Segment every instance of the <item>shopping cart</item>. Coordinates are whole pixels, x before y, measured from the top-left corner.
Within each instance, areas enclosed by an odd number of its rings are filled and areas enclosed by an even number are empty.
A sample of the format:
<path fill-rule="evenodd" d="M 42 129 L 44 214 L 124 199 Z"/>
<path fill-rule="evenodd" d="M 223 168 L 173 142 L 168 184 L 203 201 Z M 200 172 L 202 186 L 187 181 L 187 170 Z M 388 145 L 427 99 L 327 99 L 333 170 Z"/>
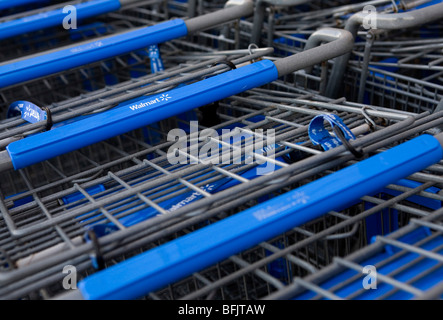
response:
<path fill-rule="evenodd" d="M 350 34 L 344 31 L 339 31 L 335 38 L 335 40 L 321 47 L 312 48 L 299 54 L 272 62 L 266 59 L 223 74 L 168 91 L 164 91 L 153 95 L 141 96 L 153 91 L 151 87 L 125 96 L 125 101 L 121 101 L 115 108 L 93 116 L 84 118 L 59 128 L 55 128 L 11 143 L 7 146 L 7 150 L 1 153 L 1 168 L 6 169 L 13 167 L 19 169 L 53 157 L 129 131 L 150 123 L 164 119 L 167 115 L 171 116 L 191 110 L 255 87 L 261 86 L 280 77 L 335 56 L 340 55 L 349 50 L 352 45 Z M 158 90 L 171 84 L 166 82 L 154 88 Z M 103 105 L 93 105 L 93 111 Z M 42 122 L 47 126 L 50 118 Z M 25 104 L 26 108 L 32 108 L 30 104 Z M 104 105 L 109 106 L 108 100 Z M 39 125 L 40 121 L 34 125 Z"/>
<path fill-rule="evenodd" d="M 63 192 L 56 194 L 50 194 L 49 197 L 43 198 L 41 199 L 42 203 L 45 203 L 45 207 L 48 206 L 47 208 L 51 211 L 51 215 L 52 213 L 56 216 L 57 215 L 55 211 L 52 211 L 52 208 L 50 208 L 48 203 L 53 202 L 52 206 L 53 205 L 55 205 L 54 210 L 59 211 L 59 210 L 63 210 L 63 206 L 56 209 L 55 207 L 59 206 L 58 205 L 58 201 L 55 200 L 58 199 L 68 198 L 69 194 L 75 193 L 76 190 L 80 190 L 85 195 L 90 194 L 91 195 L 86 197 L 88 198 L 79 197 L 82 198 L 79 203 L 66 203 L 64 208 L 69 211 L 70 210 L 82 208 L 81 202 L 83 202 L 87 200 L 85 199 L 93 200 L 89 197 L 97 198 L 97 200 L 100 199 L 106 198 L 106 193 L 112 194 L 112 181 L 113 179 L 115 185 L 115 182 L 122 182 L 120 177 L 124 177 L 125 181 L 128 185 L 134 185 L 132 184 L 142 181 L 150 182 L 144 185 L 143 184 L 143 189 L 150 190 L 151 190 L 150 192 L 156 193 L 156 191 L 164 190 L 164 194 L 168 197 L 173 197 L 176 193 L 171 194 L 171 188 L 167 188 L 166 190 L 162 189 L 166 187 L 159 188 L 152 190 L 153 185 L 153 183 L 152 179 L 157 178 L 158 174 L 152 173 L 152 176 L 151 181 L 146 181 L 146 180 L 148 176 L 144 175 L 142 179 L 140 179 L 140 174 L 139 169 L 140 171 L 140 165 L 136 165 L 135 167 L 129 168 L 129 170 L 124 170 L 124 173 L 127 174 L 127 179 L 126 177 L 121 175 L 119 172 L 115 172 L 115 177 L 113 173 L 113 175 L 104 178 L 97 179 L 93 179 L 91 180 L 85 185 L 82 184 L 82 187 L 78 186 L 76 188 L 72 188 L 68 189 Z M 239 118 L 229 114 L 230 112 L 228 111 L 235 111 L 239 113 L 243 113 L 244 115 L 244 121 L 248 122 L 247 120 L 251 119 L 252 120 L 251 118 L 256 118 L 257 115 L 263 114 L 267 110 L 262 110 L 262 108 L 257 109 L 255 108 L 251 110 L 250 109 L 248 113 L 248 108 L 245 107 L 241 105 L 237 107 L 233 106 L 232 107 L 226 106 L 225 108 L 227 109 L 225 113 L 221 115 L 225 115 L 222 117 L 227 119 L 225 123 L 222 123 L 223 126 L 229 125 L 231 123 L 235 123 L 239 121 L 238 119 Z M 49 246 L 52 247 L 51 244 L 54 245 L 54 242 L 58 244 L 58 241 L 53 239 L 52 241 L 49 241 L 48 238 L 44 237 L 40 234 L 40 238 L 34 240 L 39 243 L 41 244 L 34 249 L 32 249 L 26 253 L 30 253 L 34 250 L 37 250 L 37 252 L 41 251 L 44 247 L 45 248 Z M 280 107 L 284 109 L 279 110 L 279 112 L 274 111 L 272 115 L 272 119 L 276 119 L 281 118 L 282 123 L 286 118 L 290 119 L 294 116 L 293 114 L 291 118 L 291 114 L 287 111 L 287 109 L 291 109 L 287 106 L 282 106 Z M 32 202 L 24 205 L 25 207 L 18 205 L 20 203 L 19 198 L 18 200 L 16 196 L 16 199 L 12 198 L 10 201 L 12 201 L 12 203 L 17 203 L 18 207 L 16 207 L 18 211 L 17 212 L 17 213 L 13 215 L 18 218 L 18 216 L 21 216 L 26 219 L 23 221 L 24 225 L 22 223 L 22 226 L 26 229 L 26 224 L 31 222 L 30 221 L 26 221 L 27 219 L 26 220 L 27 213 L 23 212 L 17 216 L 16 216 L 16 215 L 28 205 L 29 206 Z M 229 173 L 229 172 L 220 171 L 220 169 L 215 172 L 213 170 L 209 170 L 209 172 L 214 172 L 211 174 L 216 176 L 214 177 L 216 181 L 222 179 L 227 176 L 231 178 L 234 174 L 233 172 Z M 52 254 L 44 260 L 42 261 L 37 261 L 39 260 L 35 257 L 30 260 L 34 260 L 34 264 L 32 264 L 26 268 L 26 265 L 21 269 L 18 270 L 22 272 L 28 268 L 32 266 L 35 267 L 40 263 L 48 263 L 48 259 L 52 260 L 54 257 L 54 252 L 52 252 Z M 262 196 L 260 197 L 267 197 L 265 196 L 269 194 L 270 189 L 279 188 L 279 184 L 272 184 L 271 183 L 270 188 L 266 188 L 269 190 L 260 190 L 262 184 L 258 184 L 259 188 L 259 192 Z M 172 171 L 171 173 L 181 176 L 182 175 L 186 175 L 183 177 L 187 177 L 188 175 L 189 166 L 184 166 L 186 167 L 181 169 L 183 170 L 175 170 L 178 172 Z M 147 150 L 142 150 L 140 153 L 144 155 L 147 154 L 151 153 L 156 152 L 160 149 L 161 143 L 156 149 L 154 152 L 151 147 L 151 151 Z M 20 286 L 19 282 L 15 282 L 11 289 L 13 289 L 13 294 L 19 294 L 21 290 L 17 290 L 16 286 Z M 242 197 L 241 199 L 236 197 L 236 194 L 230 194 L 230 196 L 234 198 L 232 200 L 237 199 L 237 202 L 241 203 L 245 203 L 244 202 L 247 198 Z M 193 175 L 201 178 L 203 174 L 203 173 L 207 171 L 205 170 L 204 169 L 202 173 L 202 169 L 198 170 L 195 172 L 198 173 Z M 215 213 L 217 214 L 220 212 L 219 207 L 216 206 L 211 210 L 213 215 Z M 98 185 L 96 184 L 101 185 L 99 184 L 106 185 L 106 191 L 103 191 L 103 188 L 92 188 L 92 186 L 97 186 Z M 118 206 L 117 211 L 122 210 L 123 210 L 122 214 L 130 214 L 130 209 L 129 211 L 125 211 L 121 206 Z M 304 116 L 301 120 L 303 120 L 305 123 L 309 123 L 309 117 Z M 50 192 L 51 187 L 49 185 L 45 185 L 43 189 L 46 189 L 46 192 Z M 229 207 L 232 209 L 237 210 L 239 209 L 234 209 L 235 207 L 235 203 L 229 202 Z M 128 248 L 129 247 L 124 248 L 122 247 L 119 251 L 125 254 L 126 256 L 127 252 L 125 252 Z M 81 235 L 82 231 L 77 229 L 75 233 L 73 229 L 70 230 L 75 234 Z M 132 155 L 128 155 L 125 160 L 130 162 L 133 157 Z M 86 220 L 87 216 L 86 216 L 82 214 L 78 214 L 78 217 L 81 217 L 81 219 Z M 299 126 L 295 126 L 298 129 L 294 129 L 294 125 L 293 127 L 292 125 L 292 131 L 296 131 L 301 132 L 300 128 L 298 128 L 297 127 Z M 60 274 L 60 270 L 59 269 L 57 273 L 56 271 L 55 274 L 59 279 L 62 274 Z M 35 232 L 31 232 L 31 234 L 28 234 L 28 240 L 30 240 L 34 237 L 31 235 Z M 32 211 L 30 207 L 29 209 L 33 212 L 32 217 L 32 219 L 36 219 L 35 213 L 33 209 Z M 45 194 L 45 190 L 43 190 L 40 188 L 41 189 L 37 192 L 40 194 Z M 122 145 L 121 150 L 128 150 L 128 146 L 123 146 Z M 69 179 L 67 179 L 61 183 L 61 180 L 59 186 L 62 184 L 68 183 Z M 131 201 L 124 199 L 129 202 L 128 206 L 129 205 L 134 207 L 135 203 L 131 203 Z M 26 258 L 28 256 L 24 253 L 16 252 L 19 257 L 22 253 Z M 116 163 L 120 162 L 124 160 L 124 158 L 122 158 L 115 161 L 113 162 Z M 313 149 L 311 152 L 315 154 L 318 153 L 318 150 Z M 67 223 L 66 227 L 68 231 L 69 229 L 68 224 L 69 226 L 70 224 L 72 229 L 71 223 Z M 159 170 L 160 170 L 161 171 L 157 173 L 160 173 L 164 171 L 159 169 L 161 169 L 161 167 L 154 167 Z M 257 120 L 254 120 L 254 125 L 249 126 L 253 129 Z M 307 137 L 305 132 L 303 132 L 302 135 L 303 136 L 307 139 Z M 98 151 L 96 148 L 95 153 L 91 152 L 91 156 L 92 155 L 96 154 Z M 340 217 L 336 216 L 335 216 L 331 219 L 340 219 Z M 121 191 L 121 185 L 120 187 L 117 183 L 117 192 L 120 188 Z M 81 210 L 88 214 L 92 214 L 93 213 L 87 211 Z M 44 278 L 43 282 L 48 281 L 50 280 L 48 278 Z M 204 219 L 205 220 L 209 218 L 207 216 L 205 217 L 198 217 Z M 41 232 L 44 232 L 47 228 L 48 227 L 41 229 Z M 85 260 L 89 261 L 89 255 L 87 255 Z M 199 207 L 201 211 L 202 209 L 201 204 L 200 204 L 196 207 Z M 33 285 L 37 285 L 38 286 L 42 284 L 34 283 L 33 281 Z M 109 201 L 113 200 L 113 203 L 115 203 L 115 199 L 108 199 Z M 16 249 L 20 249 L 18 247 L 14 247 L 15 250 L 12 250 L 13 253 Z M 274 182 L 281 182 L 278 180 L 282 180 L 283 179 L 278 179 Z M 12 257 L 8 258 L 11 260 L 16 260 Z M 255 199 L 256 198 L 257 194 L 253 194 Z M 35 224 L 36 220 L 35 222 L 30 224 L 34 224 L 34 228 L 36 227 Z M 144 241 L 144 237 L 143 237 L 139 240 Z M 291 141 L 290 139 L 287 144 L 292 145 L 289 141 Z M 361 123 L 364 123 L 364 120 L 362 118 Z M 50 198 L 55 199 L 49 202 Z M 114 233 L 113 236 L 115 236 L 119 233 Z M 108 181 L 111 176 L 112 178 L 111 181 Z M 241 180 L 239 181 L 244 181 L 239 177 L 237 178 Z M 53 184 L 52 188 L 56 188 L 55 184 L 54 186 Z M 177 226 L 177 228 L 180 228 L 184 226 L 182 226 Z M 292 135 L 288 135 L 289 131 L 288 133 L 286 133 L 290 138 L 291 136 Z M 204 183 L 209 181 L 205 180 L 203 180 Z M 23 280 L 24 284 L 28 281 Z M 186 183 L 186 179 L 185 181 L 182 181 L 182 183 Z M 134 230 L 130 232 L 133 235 Z M 140 227 L 141 229 L 141 225 L 139 226 L 133 226 L 136 227 Z M 347 121 L 351 121 L 354 119 L 350 119 Z M 110 163 L 106 165 L 112 165 L 112 163 Z M 142 229 L 146 231 L 146 227 Z M 277 123 L 281 125 L 281 122 L 278 122 Z M 94 173 L 91 170 L 90 174 Z M 189 183 L 187 183 L 186 186 L 189 186 Z M 96 190 L 95 192 L 90 189 L 92 189 Z M 161 191 L 158 195 L 160 196 L 161 195 Z M 66 254 L 66 247 L 65 250 L 64 254 Z M 244 99 L 240 97 L 239 97 L 239 99 Z M 303 150 L 307 150 L 304 147 Z M 287 150 L 283 152 L 288 152 L 288 150 Z M 170 169 L 168 167 L 164 167 L 168 169 Z M 196 185 L 195 188 L 199 188 Z M 178 188 L 178 191 L 180 191 L 180 188 Z M 63 195 L 67 195 L 64 198 Z M 87 210 L 87 207 L 83 209 Z M 146 241 L 150 241 L 147 238 Z M 74 255 L 75 258 L 78 255 Z M 73 263 L 75 262 L 73 261 L 69 261 Z M 74 265 L 78 266 L 80 265 L 76 264 Z M 318 114 L 316 113 L 310 113 L 313 114 Z M 223 173 L 227 175 L 225 175 L 221 174 Z M 194 205 L 198 204 L 196 202 Z M 99 169 L 103 169 L 101 168 L 96 168 Z M 19 231 L 23 231 L 24 229 L 23 230 L 19 230 Z M 247 190 L 249 191 L 249 187 Z M 86 192 L 83 190 L 87 190 Z M 23 195 L 24 199 L 25 195 Z M 71 238 L 75 239 L 75 237 Z M 102 246 L 102 250 L 104 249 Z M 255 102 L 254 100 L 251 101 Z M 31 218 L 30 216 L 27 217 Z M 161 230 L 156 229 L 159 231 Z M 345 241 L 349 241 L 349 238 L 348 240 Z M 396 118 L 395 115 L 394 118 Z M 111 149 L 114 150 L 114 148 Z M 65 213 L 62 214 L 65 215 Z M 127 237 L 124 238 L 127 239 Z M 30 244 L 30 242 L 27 243 Z M 29 288 L 26 289 L 29 290 Z M 280 116 L 278 115 L 281 114 Z M 304 120 L 302 119 L 305 118 Z M 242 171 L 241 169 L 240 172 Z M 106 184 L 105 181 L 107 182 Z M 173 186 L 172 184 L 171 187 Z M 114 191 L 116 190 L 115 188 Z M 34 190 L 29 190 L 32 191 Z M 68 200 L 63 200 L 66 201 Z M 162 202 L 164 201 L 159 201 Z M 129 208 L 124 208 L 127 209 Z M 182 229 L 177 229 L 180 230 Z M 159 232 L 162 233 L 164 232 Z M 73 242 L 76 243 L 75 241 Z M 7 245 L 6 248 L 8 247 Z M 107 251 L 102 251 L 105 252 Z M 15 286 L 15 291 L 14 289 Z M 11 202 L 10 203 L 11 206 Z"/>
<path fill-rule="evenodd" d="M 178 38 L 184 37 L 198 31 L 206 29 L 252 14 L 253 6 L 251 1 L 245 1 L 244 3 L 231 6 L 227 2 L 227 8 L 222 10 L 186 20 L 177 18 L 150 26 L 139 28 L 107 37 L 97 38 L 92 41 L 60 48 L 56 50 L 5 62 L 0 67 L 0 87 L 6 87 L 80 66 L 120 55 Z"/>
<path fill-rule="evenodd" d="M 357 3 L 317 10 L 311 10 L 304 12 L 280 14 L 270 13 L 268 20 L 273 22 L 267 24 L 262 38 L 265 45 L 274 47 L 277 55 L 285 56 L 302 51 L 306 44 L 308 38 L 317 28 L 324 27 L 345 28 L 353 33 L 356 41 L 352 55 L 348 54 L 336 59 L 337 63 L 330 62 L 328 66 L 324 65 L 309 71 L 314 76 L 321 76 L 328 82 L 327 88 L 321 92 L 328 96 L 335 97 L 345 96 L 349 100 L 391 107 L 402 102 L 403 110 L 418 112 L 431 109 L 425 106 L 425 102 L 412 102 L 413 97 L 421 97 L 432 106 L 437 91 L 436 86 L 436 81 L 426 81 L 438 77 L 438 58 L 431 52 L 418 62 L 416 58 L 420 56 L 419 48 L 415 48 L 416 55 L 410 55 L 406 47 L 403 51 L 399 50 L 402 42 L 407 43 L 414 40 L 428 47 L 424 50 L 429 53 L 430 47 L 425 43 L 432 44 L 431 36 L 436 38 L 434 42 L 438 42 L 438 22 L 430 23 L 439 17 L 438 1 L 415 1 L 395 3 L 391 1 L 366 1 Z M 419 28 L 405 30 L 400 24 L 383 27 L 383 22 L 395 21 L 396 12 L 402 12 L 397 19 L 407 16 L 413 17 L 423 11 L 424 15 L 421 21 L 416 19 L 415 23 L 419 26 L 423 25 L 428 27 L 428 32 L 422 26 L 415 39 L 410 36 L 406 38 L 405 33 L 411 33 Z M 410 105 L 419 103 L 424 105 L 423 109 L 418 109 L 411 106 L 407 109 L 408 101 Z M 375 20 L 375 9 L 380 20 L 386 20 L 379 24 Z M 395 53 L 387 53 L 386 46 L 392 47 Z M 426 14 L 426 10 L 433 11 L 436 18 Z M 372 44 L 376 38 L 379 45 L 371 49 Z M 425 75 L 417 74 L 420 69 L 428 73 Z M 398 95 L 398 101 L 395 101 L 394 95 Z M 368 84 L 365 80 L 370 77 Z M 430 87 L 425 84 L 431 82 Z M 396 86 L 402 86 L 396 90 Z M 326 80 L 330 75 L 331 79 Z M 388 34 L 386 29 L 390 30 Z"/>
<path fill-rule="evenodd" d="M 1 89 L 1 108 L 2 118 L 6 117 L 7 111 L 12 102 L 21 100 L 32 101 L 39 106 L 43 106 L 79 96 L 88 92 L 106 88 L 106 86 L 129 80 L 135 75 L 141 75 L 151 73 L 149 68 L 150 62 L 148 48 L 131 52 L 125 55 L 121 55 L 114 59 L 110 59 L 55 75 L 55 76 Z M 2 60 L 7 61 L 22 56 L 37 54 L 63 46 L 113 34 L 117 32 L 123 32 L 138 27 L 143 24 L 154 24 L 157 20 L 165 20 L 165 14 L 158 10 L 147 10 L 146 7 L 150 8 L 159 1 L 141 1 L 139 7 L 127 7 L 123 10 L 103 16 L 98 19 L 79 24 L 77 29 L 68 30 L 53 28 L 27 36 L 17 37 L 1 42 L 5 49 L 2 53 Z M 77 85 L 81 81 L 82 85 Z"/>

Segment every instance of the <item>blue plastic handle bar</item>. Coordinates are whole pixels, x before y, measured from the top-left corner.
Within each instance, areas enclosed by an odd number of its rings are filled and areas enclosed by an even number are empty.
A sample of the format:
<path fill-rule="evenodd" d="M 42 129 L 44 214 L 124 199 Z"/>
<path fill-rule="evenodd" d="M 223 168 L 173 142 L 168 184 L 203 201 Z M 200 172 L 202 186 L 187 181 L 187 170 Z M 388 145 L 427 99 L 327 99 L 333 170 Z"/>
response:
<path fill-rule="evenodd" d="M 44 12 L 5 22 L 0 24 L 0 40 L 43 29 L 55 26 L 62 26 L 64 20 L 71 11 L 64 12 L 64 8 L 59 8 L 54 10 Z M 93 0 L 71 6 L 75 8 L 76 16 L 78 20 L 89 18 L 120 9 L 121 5 L 119 0 Z"/>
<path fill-rule="evenodd" d="M 416 7 L 416 8 L 413 9 L 420 9 L 430 6 L 441 3 L 443 1 L 441 0 L 433 0 L 429 2 L 428 2 Z"/>
<path fill-rule="evenodd" d="M 336 208 L 341 207 L 367 194 L 373 193 L 387 185 L 438 162 L 443 156 L 442 146 L 437 139 L 429 135 L 423 135 L 398 146 L 329 175 L 237 214 L 120 263 L 86 278 L 79 283 L 78 287 L 84 299 L 135 299 L 169 284 L 251 247 L 319 217 Z"/>
<path fill-rule="evenodd" d="M 167 92 L 151 96 L 110 110 L 55 129 L 31 136 L 8 145 L 7 150 L 15 169 L 19 169 L 51 158 L 133 130 L 161 120 L 228 97 L 273 81 L 278 78 L 278 72 L 276 66 L 269 60 L 263 60 L 192 84 L 174 89 Z"/>
<path fill-rule="evenodd" d="M 112 57 L 155 44 L 186 36 L 188 32 L 185 22 L 181 19 L 175 19 L 152 26 L 144 27 L 123 33 L 107 37 L 75 46 L 71 46 L 63 49 L 24 59 L 10 62 L 0 65 L 0 88 L 48 75 Z"/>
<path fill-rule="evenodd" d="M 48 1 L 44 0 L 13 0 L 15 1 L 7 0 L 0 0 L 0 10 L 8 9 L 17 7 L 23 5 L 34 3 L 44 3 Z"/>

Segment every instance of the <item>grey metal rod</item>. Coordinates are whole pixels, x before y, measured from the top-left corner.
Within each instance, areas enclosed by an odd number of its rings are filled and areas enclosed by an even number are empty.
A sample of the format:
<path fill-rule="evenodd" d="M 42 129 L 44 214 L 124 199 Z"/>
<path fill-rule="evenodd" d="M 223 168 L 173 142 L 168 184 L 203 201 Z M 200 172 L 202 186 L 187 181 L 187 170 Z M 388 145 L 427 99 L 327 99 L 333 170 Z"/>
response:
<path fill-rule="evenodd" d="M 443 98 L 442 101 L 441 99 L 434 110 L 434 114 L 435 113 L 442 111 L 443 111 Z M 435 127 L 436 132 L 443 132 L 443 124 L 440 125 Z"/>
<path fill-rule="evenodd" d="M 252 0 L 229 0 L 226 4 L 224 9 L 214 12 L 186 20 L 185 22 L 188 32 L 188 33 L 192 33 L 210 28 L 220 24 L 225 23 L 229 21 L 252 15 L 254 11 L 254 8 Z"/>
<path fill-rule="evenodd" d="M 188 18 L 192 18 L 196 16 L 197 12 L 197 0 L 191 0 L 187 1 L 187 14 Z"/>
<path fill-rule="evenodd" d="M 402 13 L 392 14 L 381 14 L 377 13 L 374 15 L 375 21 L 371 22 L 375 27 L 375 29 L 396 30 L 414 27 L 431 22 L 443 17 L 443 3 L 440 3 L 417 10 Z M 357 34 L 358 29 L 368 17 L 368 13 L 363 11 L 358 13 L 357 13 L 350 17 L 346 24 L 345 29 L 351 32 L 355 38 Z"/>
<path fill-rule="evenodd" d="M 393 14 L 386 14 L 372 13 L 371 22 L 372 29 L 396 30 L 414 27 L 437 20 L 443 17 L 443 3 L 439 3 L 425 8 L 409 12 Z M 345 69 L 350 58 L 350 52 L 336 59 L 335 59 L 326 91 L 326 96 L 334 98 L 338 96 L 340 92 Z M 345 30 L 349 31 L 355 40 L 359 28 L 368 18 L 368 12 L 362 11 L 351 16 L 348 20 L 345 26 Z"/>
<path fill-rule="evenodd" d="M 314 48 L 312 48 L 286 58 L 280 59 L 274 62 L 277 68 L 279 76 L 287 75 L 295 71 L 307 68 L 327 60 L 340 56 L 349 52 L 352 50 L 354 43 L 354 39 L 351 33 L 345 30 L 330 28 L 325 28 L 314 32 L 311 36 L 314 40 L 308 45 L 310 46 L 318 44 L 319 40 L 323 39 L 333 40 L 333 41 Z"/>
<path fill-rule="evenodd" d="M 256 3 L 255 12 L 254 10 L 253 27 L 251 33 L 251 38 L 250 42 L 258 45 L 260 42 L 262 28 L 263 26 L 264 18 L 266 11 L 265 1 L 263 0 L 258 0 Z"/>
<path fill-rule="evenodd" d="M 0 172 L 2 172 L 13 168 L 13 165 L 10 157 L 7 151 L 1 151 L 0 154 Z"/>
<path fill-rule="evenodd" d="M 268 5 L 279 6 L 294 6 L 303 4 L 309 2 L 309 0 L 258 0 L 256 3 L 255 12 L 254 10 L 253 28 L 251 32 L 251 38 L 250 42 L 258 45 L 260 44 L 261 32 L 263 27 L 265 14 L 266 12 L 266 8 Z"/>
<path fill-rule="evenodd" d="M 121 5 L 121 6 L 125 6 L 131 4 L 136 3 L 140 0 L 119 0 L 119 1 Z"/>

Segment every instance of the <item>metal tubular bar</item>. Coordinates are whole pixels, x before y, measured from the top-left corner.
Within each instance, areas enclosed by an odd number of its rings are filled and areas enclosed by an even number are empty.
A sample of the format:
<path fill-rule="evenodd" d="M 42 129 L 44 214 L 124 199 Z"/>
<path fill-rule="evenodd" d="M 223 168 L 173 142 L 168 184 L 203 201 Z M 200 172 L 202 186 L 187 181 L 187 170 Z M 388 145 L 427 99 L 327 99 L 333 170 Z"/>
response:
<path fill-rule="evenodd" d="M 303 4 L 309 2 L 308 0 L 258 0 L 256 2 L 254 14 L 253 24 L 253 28 L 251 34 L 251 42 L 258 45 L 260 44 L 261 34 L 264 22 L 265 15 L 267 6 L 294 6 Z"/>
<path fill-rule="evenodd" d="M 404 127 L 404 124 L 402 124 L 401 127 Z M 74 251 L 73 254 L 74 254 L 78 251 Z M 381 134 L 384 135 L 383 131 Z M 144 226 L 143 229 L 145 230 Z M 142 230 L 141 228 L 140 230 Z M 257 180 L 257 182 L 258 182 L 258 181 Z M 137 226 L 136 227 L 137 229 Z M 140 225 L 140 227 L 141 227 L 141 226 Z M 135 231 L 135 230 L 134 229 L 134 231 Z"/>
<path fill-rule="evenodd" d="M 250 16 L 253 12 L 253 2 L 249 0 L 232 0 L 227 2 L 224 9 L 189 19 L 185 21 L 188 33 L 190 34 L 194 33 L 198 31 L 202 31 L 215 26 L 219 25 L 223 23 L 244 17 Z"/>
<path fill-rule="evenodd" d="M 325 28 L 314 33 L 314 39 L 310 44 L 310 46 L 319 43 L 318 39 L 327 39 L 333 41 L 318 47 L 313 47 L 308 50 L 299 53 L 287 58 L 277 60 L 274 62 L 279 73 L 279 77 L 290 74 L 295 71 L 303 69 L 328 60 L 334 57 L 340 56 L 352 50 L 353 44 L 353 40 L 352 35 L 348 32 L 343 30 L 330 28 Z"/>
<path fill-rule="evenodd" d="M 370 258 L 374 254 L 381 252 L 384 248 L 384 244 L 380 242 L 376 242 L 346 257 L 347 261 L 361 261 Z M 293 297 L 301 292 L 300 288 L 297 284 L 293 284 L 280 291 L 267 297 L 266 299 L 288 299 Z M 332 274 L 336 274 L 341 271 L 336 269 L 337 265 L 332 265 L 320 270 L 315 276 L 308 276 L 305 280 L 310 282 L 311 281 L 320 282 L 324 280 Z M 413 231 L 417 228 L 416 224 L 412 223 L 388 235 L 387 238 L 392 239 L 397 239 Z M 421 219 L 422 221 L 429 222 L 438 220 L 443 217 L 443 208 L 441 208 Z M 405 198 L 403 194 L 401 198 Z M 420 188 L 423 190 L 426 188 Z"/>

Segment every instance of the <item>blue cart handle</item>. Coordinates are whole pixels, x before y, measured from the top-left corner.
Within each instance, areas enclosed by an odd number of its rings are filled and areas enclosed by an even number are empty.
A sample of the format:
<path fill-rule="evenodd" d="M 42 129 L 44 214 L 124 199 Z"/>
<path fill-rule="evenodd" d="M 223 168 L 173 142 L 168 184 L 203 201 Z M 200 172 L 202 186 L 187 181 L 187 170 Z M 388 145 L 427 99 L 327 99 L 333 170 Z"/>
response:
<path fill-rule="evenodd" d="M 441 160 L 443 156 L 443 133 L 437 136 L 423 135 L 393 148 L 315 181 L 194 232 L 153 249 L 90 276 L 81 281 L 78 287 L 84 299 L 135 299 L 152 292 L 212 265 L 253 246 L 315 219 L 333 210 L 344 207 L 366 195 L 377 191 L 386 186 L 425 168 Z"/>

